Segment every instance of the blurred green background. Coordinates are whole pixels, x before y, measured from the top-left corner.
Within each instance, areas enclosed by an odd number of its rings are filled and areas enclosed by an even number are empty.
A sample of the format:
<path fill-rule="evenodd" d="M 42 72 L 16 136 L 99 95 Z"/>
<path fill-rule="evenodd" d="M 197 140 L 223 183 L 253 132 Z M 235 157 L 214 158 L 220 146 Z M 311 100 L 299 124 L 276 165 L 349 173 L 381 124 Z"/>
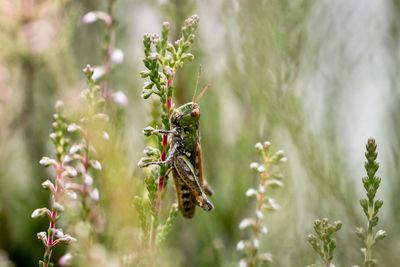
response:
<path fill-rule="evenodd" d="M 354 233 L 356 226 L 365 226 L 365 221 L 358 200 L 365 195 L 360 178 L 364 175 L 364 144 L 371 135 L 377 139 L 382 183 L 378 196 L 385 201 L 381 211 L 379 227 L 388 231 L 388 237 L 376 246 L 375 255 L 381 266 L 398 266 L 400 245 L 400 182 L 399 178 L 400 148 L 400 0 L 381 1 L 233 0 L 218 1 L 152 0 L 147 1 L 119 0 L 115 3 L 116 33 L 116 47 L 124 51 L 124 62 L 116 67 L 112 75 L 112 90 L 125 92 L 129 100 L 119 138 L 103 155 L 104 170 L 97 178 L 103 211 L 107 220 L 107 232 L 102 241 L 106 250 L 116 258 L 139 250 L 138 223 L 132 202 L 133 196 L 144 190 L 143 171 L 135 167 L 145 145 L 141 131 L 150 118 L 148 102 L 140 98 L 143 81 L 137 73 L 143 69 L 142 35 L 160 31 L 162 21 L 170 21 L 174 40 L 179 37 L 179 30 L 185 18 L 193 14 L 201 16 L 194 52 L 195 60 L 186 64 L 176 79 L 175 103 L 179 105 L 192 99 L 198 70 L 202 64 L 200 87 L 209 84 L 211 88 L 200 102 L 202 113 L 201 128 L 205 173 L 216 193 L 212 200 L 216 208 L 211 214 L 198 210 L 194 219 L 189 220 L 179 217 L 167 242 L 164 265 L 179 266 L 235 266 L 242 256 L 234 247 L 245 235 L 238 227 L 239 221 L 253 211 L 252 203 L 245 196 L 246 189 L 256 184 L 256 177 L 247 166 L 258 158 L 253 145 L 258 141 L 271 140 L 274 150 L 284 149 L 289 162 L 284 166 L 285 187 L 273 193 L 282 209 L 264 217 L 270 231 L 261 242 L 262 250 L 273 253 L 272 266 L 305 266 L 318 260 L 307 241 L 307 234 L 312 233 L 313 219 L 325 217 L 343 222 L 343 228 L 337 235 L 338 246 L 335 255 L 336 266 L 349 266 L 361 264 L 360 244 Z M 49 194 L 40 185 L 50 175 L 38 163 L 42 156 L 53 154 L 49 137 L 54 103 L 60 98 L 71 113 L 79 108 L 79 92 L 86 86 L 81 70 L 86 64 L 100 65 L 102 61 L 102 48 L 105 29 L 101 23 L 85 25 L 80 21 L 83 15 L 92 10 L 106 10 L 107 1 L 49 0 L 0 0 L 0 266 L 36 266 L 44 250 L 35 234 L 47 228 L 46 219 L 32 220 L 30 216 L 33 209 L 48 205 Z M 173 184 L 169 182 L 168 203 L 174 199 Z"/>

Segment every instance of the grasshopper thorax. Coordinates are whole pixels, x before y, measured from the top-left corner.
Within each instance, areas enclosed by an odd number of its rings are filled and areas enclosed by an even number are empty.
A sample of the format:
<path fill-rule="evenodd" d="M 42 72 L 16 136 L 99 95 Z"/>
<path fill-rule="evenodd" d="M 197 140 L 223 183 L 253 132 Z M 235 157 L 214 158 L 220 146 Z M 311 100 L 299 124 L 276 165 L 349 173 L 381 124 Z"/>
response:
<path fill-rule="evenodd" d="M 194 127 L 198 126 L 200 117 L 200 109 L 198 104 L 194 102 L 189 102 L 179 107 L 174 110 L 171 116 L 171 123 L 173 127 L 180 127 L 184 128 L 189 127 Z"/>

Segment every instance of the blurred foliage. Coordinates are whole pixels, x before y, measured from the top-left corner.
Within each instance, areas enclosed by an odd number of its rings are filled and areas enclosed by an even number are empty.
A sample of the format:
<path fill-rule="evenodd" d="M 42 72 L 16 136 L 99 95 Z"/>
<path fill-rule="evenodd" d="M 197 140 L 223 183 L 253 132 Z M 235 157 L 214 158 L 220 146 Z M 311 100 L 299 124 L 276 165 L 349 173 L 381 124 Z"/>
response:
<path fill-rule="evenodd" d="M 123 91 L 129 98 L 129 105 L 112 113 L 121 123 L 112 124 L 109 142 L 95 140 L 98 157 L 104 167 L 95 180 L 100 192 L 100 206 L 106 220 L 105 231 L 98 242 L 105 246 L 96 246 L 87 252 L 105 265 L 130 261 L 141 254 L 139 238 L 140 224 L 132 199 L 144 191 L 145 184 L 136 164 L 141 155 L 144 144 L 141 131 L 149 119 L 151 110 L 140 97 L 143 84 L 138 73 L 142 68 L 142 36 L 147 32 L 160 32 L 161 20 L 171 22 L 171 39 L 175 40 L 184 19 L 195 13 L 200 16 L 199 32 L 193 52 L 196 60 L 187 64 L 175 81 L 175 103 L 179 105 L 192 99 L 196 77 L 201 63 L 203 71 L 199 88 L 209 83 L 212 87 L 199 102 L 202 112 L 201 129 L 205 174 L 216 193 L 212 200 L 216 209 L 209 213 L 199 211 L 191 221 L 179 215 L 157 261 L 164 266 L 233 266 L 241 259 L 235 245 L 242 237 L 237 223 L 249 213 L 250 207 L 244 193 L 257 179 L 247 167 L 254 157 L 253 146 L 256 140 L 267 139 L 283 149 L 290 160 L 285 166 L 285 187 L 272 195 L 281 205 L 280 212 L 268 215 L 269 237 L 260 241 L 260 250 L 271 252 L 274 256 L 271 266 L 305 266 L 317 258 L 307 243 L 307 233 L 312 231 L 313 218 L 339 218 L 344 226 L 336 235 L 335 265 L 348 266 L 358 263 L 361 255 L 354 231 L 363 221 L 363 213 L 357 202 L 362 195 L 362 153 L 364 139 L 377 132 L 377 142 L 383 139 L 380 164 L 383 178 L 379 197 L 386 201 L 380 213 L 380 225 L 389 234 L 374 250 L 374 257 L 380 260 L 380 266 L 396 266 L 399 256 L 394 252 L 400 249 L 400 234 L 398 230 L 400 185 L 398 177 L 400 148 L 398 123 L 400 116 L 399 101 L 399 4 L 397 0 L 382 2 L 376 12 L 384 15 L 384 39 L 379 39 L 386 50 L 384 55 L 379 54 L 390 68 L 386 78 L 390 81 L 387 90 L 362 88 L 362 92 L 342 86 L 350 78 L 366 80 L 370 74 L 357 76 L 352 72 L 357 61 L 350 64 L 343 59 L 343 44 L 338 41 L 325 48 L 319 29 L 339 28 L 344 31 L 329 31 L 329 41 L 346 37 L 349 41 L 360 36 L 348 36 L 347 21 L 359 21 L 363 10 L 346 2 L 331 3 L 305 0 L 259 0 L 193 1 L 173 0 L 158 1 L 116 0 L 114 12 L 116 20 L 115 45 L 125 51 L 124 63 L 111 71 L 109 84 L 112 91 Z M 0 184 L 0 266 L 36 266 L 44 250 L 35 235 L 47 227 L 47 220 L 30 220 L 31 211 L 38 207 L 47 206 L 49 198 L 40 185 L 49 175 L 38 163 L 43 155 L 54 154 L 49 137 L 54 103 L 58 98 L 64 101 L 68 117 L 78 118 L 83 106 L 80 92 L 85 86 L 81 70 L 86 64 L 101 65 L 104 59 L 104 38 L 107 29 L 101 24 L 82 25 L 81 17 L 91 10 L 107 10 L 108 1 L 48 0 L 1 0 L 0 5 Z M 366 35 L 365 39 L 357 39 L 357 49 L 349 51 L 360 57 L 369 57 L 362 53 L 365 43 L 377 39 L 372 35 Z M 381 117 L 359 114 L 351 107 L 363 104 Z M 342 120 L 354 114 L 364 123 L 345 124 Z M 340 55 L 339 59 L 322 57 L 324 49 L 332 49 L 334 55 Z M 171 201 L 175 198 L 171 182 L 166 193 Z M 366 26 L 361 23 L 358 28 L 359 33 L 365 33 Z M 344 11 L 354 17 L 350 20 L 340 14 Z M 327 62 L 321 68 L 316 58 Z M 311 90 L 312 82 L 317 84 L 318 90 Z M 350 132 L 355 138 L 348 138 L 344 132 Z M 321 121 L 311 120 L 317 113 Z M 52 255 L 56 260 L 61 253 Z"/>

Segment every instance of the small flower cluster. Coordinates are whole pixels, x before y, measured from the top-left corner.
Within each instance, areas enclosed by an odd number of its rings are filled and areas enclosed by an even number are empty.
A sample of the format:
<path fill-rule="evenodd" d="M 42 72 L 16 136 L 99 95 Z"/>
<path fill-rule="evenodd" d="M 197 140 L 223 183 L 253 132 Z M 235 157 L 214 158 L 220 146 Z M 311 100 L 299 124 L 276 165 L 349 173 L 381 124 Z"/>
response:
<path fill-rule="evenodd" d="M 250 163 L 250 168 L 257 172 L 259 184 L 257 189 L 253 188 L 247 189 L 246 196 L 255 199 L 255 211 L 253 216 L 244 219 L 240 222 L 239 227 L 242 231 L 250 227 L 251 238 L 247 240 L 240 240 L 237 245 L 237 250 L 241 251 L 245 251 L 246 257 L 240 260 L 239 266 L 257 266 L 262 262 L 271 261 L 272 257 L 270 253 L 259 253 L 260 241 L 260 234 L 264 235 L 268 233 L 268 229 L 263 222 L 265 211 L 273 211 L 279 209 L 279 206 L 274 199 L 267 195 L 267 189 L 272 189 L 284 186 L 282 180 L 283 176 L 280 172 L 273 169 L 288 160 L 281 149 L 271 155 L 270 149 L 271 145 L 270 141 L 263 143 L 257 143 L 255 147 L 259 153 L 261 158 L 261 163 L 256 162 Z"/>
<path fill-rule="evenodd" d="M 173 44 L 168 42 L 168 38 L 170 27 L 170 25 L 167 21 L 162 24 L 161 38 L 158 34 L 146 34 L 143 41 L 144 47 L 145 58 L 143 61 L 145 66 L 148 70 L 140 72 L 141 78 L 149 78 L 150 81 L 145 82 L 142 93 L 142 97 L 145 99 L 149 98 L 153 93 L 161 97 L 162 103 L 166 104 L 167 98 L 172 96 L 173 91 L 172 80 L 177 70 L 183 67 L 185 61 L 192 61 L 194 58 L 193 54 L 187 52 L 193 43 L 195 38 L 195 32 L 197 28 L 199 20 L 198 15 L 193 15 L 184 21 L 184 25 L 181 30 L 182 37 Z"/>
<path fill-rule="evenodd" d="M 51 253 L 54 246 L 61 241 L 69 243 L 76 240 L 70 236 L 65 234 L 62 230 L 56 227 L 56 221 L 66 206 L 80 204 L 78 220 L 86 222 L 90 225 L 90 229 L 96 228 L 101 229 L 101 219 L 98 213 L 99 191 L 94 185 L 91 170 L 101 170 L 102 166 L 100 162 L 92 158 L 92 155 L 95 151 L 94 147 L 89 144 L 89 140 L 95 139 L 90 130 L 92 125 L 96 125 L 96 131 L 94 131 L 94 135 L 101 135 L 101 138 L 109 139 L 107 132 L 103 131 L 98 132 L 98 128 L 104 123 L 108 121 L 108 116 L 100 111 L 104 104 L 104 100 L 100 94 L 100 87 L 96 85 L 93 79 L 93 70 L 89 65 L 83 70 L 87 78 L 89 87 L 82 92 L 82 96 L 88 101 L 88 110 L 78 123 L 71 123 L 62 115 L 62 104 L 58 101 L 57 108 L 57 112 L 54 116 L 55 120 L 53 124 L 54 132 L 49 135 L 54 145 L 56 153 L 56 158 L 43 157 L 39 163 L 47 167 L 52 166 L 56 173 L 56 177 L 54 181 L 46 180 L 42 185 L 44 188 L 49 189 L 52 195 L 52 209 L 43 208 L 37 209 L 31 214 L 33 218 L 48 215 L 50 222 L 48 233 L 42 232 L 38 234 L 38 238 L 42 240 L 46 248 L 44 259 L 40 264 L 43 266 L 52 266 L 50 262 Z M 71 258 L 71 254 L 68 253 L 59 260 L 63 263 L 67 258 Z M 73 146 L 71 139 L 73 133 L 76 137 Z M 77 223 L 72 220 L 72 224 Z"/>
<path fill-rule="evenodd" d="M 313 248 L 318 254 L 321 258 L 324 263 L 324 267 L 335 267 L 332 263 L 333 253 L 336 247 L 336 241 L 332 237 L 333 234 L 341 229 L 342 223 L 339 221 L 335 221 L 332 225 L 327 218 L 320 220 L 318 219 L 314 221 L 314 229 L 318 236 L 318 239 L 315 235 L 311 234 L 308 237 L 308 241 Z M 310 266 L 315 266 L 314 264 Z M 320 243 L 318 240 L 319 237 Z"/>
<path fill-rule="evenodd" d="M 70 183 L 71 187 L 80 194 L 80 200 L 82 208 L 81 218 L 85 221 L 89 221 L 93 227 L 98 225 L 100 219 L 98 215 L 99 191 L 94 185 L 91 170 L 100 171 L 102 167 L 101 163 L 97 160 L 93 159 L 93 154 L 97 150 L 90 144 L 90 140 L 101 138 L 105 140 L 109 139 L 108 133 L 101 128 L 105 128 L 108 121 L 108 116 L 100 111 L 104 108 L 104 99 L 100 93 L 100 88 L 95 82 L 93 78 L 94 69 L 88 64 L 83 70 L 87 78 L 88 88 L 83 90 L 81 94 L 88 104 L 88 109 L 78 123 L 71 123 L 68 127 L 69 133 L 74 133 L 78 136 L 75 142 L 71 147 L 69 151 L 73 158 L 80 179 L 77 179 L 76 183 Z M 95 129 L 92 134 L 92 125 Z"/>
<path fill-rule="evenodd" d="M 363 242 L 364 246 L 361 250 L 364 258 L 364 266 L 370 267 L 371 266 L 376 266 L 376 260 L 373 259 L 372 254 L 372 248 L 377 241 L 383 239 L 386 235 L 386 231 L 380 230 L 374 232 L 373 228 L 378 224 L 379 219 L 377 215 L 379 210 L 383 204 L 383 200 L 375 200 L 376 193 L 380 185 L 381 179 L 375 175 L 379 167 L 379 164 L 376 160 L 378 154 L 376 151 L 377 146 L 374 139 L 371 138 L 367 140 L 365 156 L 367 160 L 365 163 L 365 169 L 368 175 L 361 180 L 367 193 L 367 198 L 360 199 L 360 204 L 368 221 L 367 230 L 361 227 L 357 228 L 356 233 L 360 240 Z"/>
<path fill-rule="evenodd" d="M 116 0 L 109 0 L 107 7 L 107 12 L 102 11 L 98 10 L 87 12 L 82 18 L 82 23 L 87 24 L 91 24 L 99 21 L 104 23 L 106 31 L 104 36 L 103 49 L 104 59 L 102 65 L 93 67 L 94 72 L 92 77 L 94 81 L 102 80 L 101 86 L 102 96 L 106 99 L 112 98 L 115 103 L 124 107 L 127 105 L 127 98 L 123 92 L 119 91 L 112 94 L 110 83 L 110 76 L 113 69 L 113 64 L 121 65 L 124 61 L 124 54 L 122 50 L 114 47 L 115 39 L 115 27 L 116 25 L 113 12 Z"/>
<path fill-rule="evenodd" d="M 87 108 L 80 119 L 75 123 L 69 123 L 67 130 L 74 138 L 74 143 L 68 151 L 78 175 L 75 180 L 68 183 L 68 187 L 74 190 L 78 195 L 77 199 L 74 203 L 70 203 L 74 213 L 70 212 L 69 228 L 75 230 L 75 234 L 80 241 L 73 249 L 62 257 L 59 262 L 61 266 L 66 261 L 79 261 L 85 262 L 89 260 L 86 254 L 79 253 L 79 260 L 72 256 L 74 251 L 85 249 L 89 250 L 93 244 L 93 240 L 95 240 L 95 234 L 103 230 L 103 219 L 100 215 L 99 208 L 100 195 L 99 191 L 95 186 L 93 175 L 93 171 L 100 171 L 103 165 L 97 160 L 93 158 L 96 152 L 95 144 L 97 140 L 108 140 L 109 136 L 105 129 L 109 120 L 108 115 L 102 112 L 104 109 L 105 101 L 101 94 L 100 86 L 93 79 L 94 70 L 89 64 L 82 70 L 86 76 L 88 87 L 82 91 L 81 96 L 87 101 Z M 81 230 L 76 231 L 77 227 Z M 89 238 L 92 242 L 88 242 Z"/>
<path fill-rule="evenodd" d="M 69 165 L 71 158 L 68 154 L 68 150 L 70 141 L 67 135 L 68 122 L 62 113 L 63 111 L 63 106 L 61 102 L 57 102 L 56 107 L 57 112 L 54 114 L 53 131 L 50 135 L 52 141 L 56 152 L 56 158 L 43 157 L 40 161 L 40 164 L 46 167 L 52 167 L 57 175 L 51 180 L 47 180 L 41 184 L 44 188 L 50 190 L 51 196 L 51 208 L 49 209 L 45 207 L 34 210 L 31 216 L 33 218 L 47 216 L 49 220 L 49 226 L 47 232 L 40 232 L 36 235 L 43 243 L 45 250 L 43 260 L 39 260 L 39 267 L 46 267 L 53 266 L 51 259 L 52 252 L 55 246 L 61 242 L 70 243 L 76 241 L 76 239 L 67 234 L 64 234 L 63 230 L 57 225 L 57 221 L 64 210 L 63 200 L 67 197 L 76 199 L 76 193 L 68 187 L 68 179 L 77 176 L 77 171 Z"/>

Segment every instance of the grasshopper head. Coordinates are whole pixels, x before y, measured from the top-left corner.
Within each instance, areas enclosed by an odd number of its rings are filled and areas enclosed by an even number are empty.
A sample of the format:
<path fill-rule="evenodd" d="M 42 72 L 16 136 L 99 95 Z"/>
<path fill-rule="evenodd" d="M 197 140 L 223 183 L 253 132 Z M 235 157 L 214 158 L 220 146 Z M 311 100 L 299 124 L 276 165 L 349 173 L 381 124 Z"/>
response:
<path fill-rule="evenodd" d="M 194 102 L 190 102 L 181 106 L 174 110 L 171 116 L 171 122 L 173 126 L 184 127 L 188 127 L 198 125 L 200 117 L 200 109 L 198 104 Z"/>

